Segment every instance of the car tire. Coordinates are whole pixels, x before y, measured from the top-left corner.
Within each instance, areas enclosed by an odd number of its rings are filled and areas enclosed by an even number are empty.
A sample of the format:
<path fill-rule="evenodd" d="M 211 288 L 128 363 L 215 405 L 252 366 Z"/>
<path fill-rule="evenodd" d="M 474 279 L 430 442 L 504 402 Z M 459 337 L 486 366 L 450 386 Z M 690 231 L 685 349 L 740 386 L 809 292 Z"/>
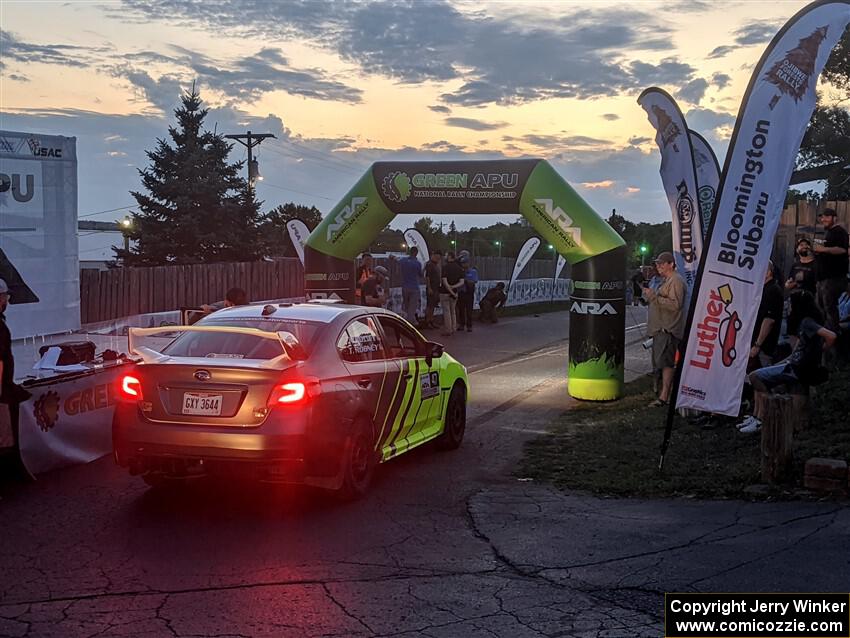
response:
<path fill-rule="evenodd" d="M 146 485 L 155 490 L 162 490 L 168 488 L 178 488 L 186 484 L 186 479 L 180 478 L 174 478 L 164 474 L 156 472 L 147 472 L 141 477 Z"/>
<path fill-rule="evenodd" d="M 437 439 L 437 444 L 440 449 L 447 450 L 457 449 L 462 443 L 464 436 L 466 424 L 466 404 L 465 389 L 461 383 L 456 383 L 452 389 L 447 404 L 443 431 Z"/>
<path fill-rule="evenodd" d="M 350 501 L 360 499 L 368 492 L 378 461 L 378 456 L 375 450 L 374 432 L 369 419 L 361 418 L 355 421 L 353 433 L 345 447 L 345 455 L 343 461 L 343 482 L 336 495 L 343 500 Z"/>

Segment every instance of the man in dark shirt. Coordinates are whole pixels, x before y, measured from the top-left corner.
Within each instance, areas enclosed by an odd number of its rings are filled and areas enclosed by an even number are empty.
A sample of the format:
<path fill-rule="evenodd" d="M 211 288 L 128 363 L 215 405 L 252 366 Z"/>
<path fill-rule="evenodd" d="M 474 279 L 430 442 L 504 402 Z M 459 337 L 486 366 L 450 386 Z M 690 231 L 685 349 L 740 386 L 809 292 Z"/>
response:
<path fill-rule="evenodd" d="M 757 313 L 754 332 L 751 341 L 748 369 L 752 370 L 772 364 L 780 333 L 784 303 L 783 293 L 774 277 L 774 265 L 771 261 L 766 272 L 761 301 Z"/>
<path fill-rule="evenodd" d="M 435 328 L 433 317 L 435 308 L 440 305 L 440 298 L 439 294 L 442 276 L 442 251 L 436 250 L 431 253 L 429 260 L 424 267 L 424 274 L 426 285 L 426 308 L 425 327 L 430 328 Z"/>
<path fill-rule="evenodd" d="M 356 272 L 355 284 L 356 290 L 356 298 L 359 303 L 366 305 L 365 300 L 362 295 L 362 284 L 373 275 L 373 256 L 369 253 L 363 253 L 361 257 L 361 263 Z"/>
<path fill-rule="evenodd" d="M 504 291 L 505 285 L 503 282 L 498 282 L 495 286 L 490 288 L 479 303 L 481 313 L 480 318 L 482 322 L 493 323 L 498 322 L 496 310 L 504 306 L 507 300 L 507 296 Z"/>
<path fill-rule="evenodd" d="M 460 287 L 465 286 L 464 270 L 456 260 L 453 251 L 446 254 L 447 262 L 443 269 L 440 290 L 440 303 L 443 314 L 443 327 L 442 332 L 443 336 L 451 336 L 457 329 L 457 301 Z"/>
<path fill-rule="evenodd" d="M 21 397 L 17 396 L 17 389 L 14 383 L 14 360 L 12 350 L 11 335 L 5 320 L 5 312 L 10 298 L 10 294 L 6 281 L 0 278 L 0 451 L 16 450 L 18 435 L 18 405 Z M 7 465 L 19 467 L 19 461 L 14 460 Z M 6 463 L 0 461 L 0 468 L 5 469 Z"/>
<path fill-rule="evenodd" d="M 785 289 L 791 291 L 805 291 L 815 296 L 816 292 L 817 277 L 816 272 L 816 262 L 811 242 L 806 237 L 801 237 L 797 242 L 795 250 L 796 258 L 794 263 L 791 268 L 788 279 L 785 284 Z"/>
<path fill-rule="evenodd" d="M 838 306 L 838 299 L 847 288 L 848 258 L 848 233 L 844 228 L 837 224 L 835 210 L 828 208 L 819 213 L 819 218 L 826 231 L 822 244 L 815 245 L 814 250 L 817 256 L 817 303 L 824 315 L 826 327 L 833 331 L 838 331 L 839 327 Z"/>
<path fill-rule="evenodd" d="M 387 299 L 385 290 L 384 283 L 389 274 L 386 268 L 382 266 L 378 266 L 374 268 L 373 275 L 363 282 L 361 289 L 363 305 L 374 307 L 385 307 Z"/>

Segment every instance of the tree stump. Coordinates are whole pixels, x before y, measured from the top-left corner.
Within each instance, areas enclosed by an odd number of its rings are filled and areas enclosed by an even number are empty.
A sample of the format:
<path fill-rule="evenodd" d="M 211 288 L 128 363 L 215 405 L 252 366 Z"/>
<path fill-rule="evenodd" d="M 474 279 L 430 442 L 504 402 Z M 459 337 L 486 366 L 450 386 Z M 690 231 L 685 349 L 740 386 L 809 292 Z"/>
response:
<path fill-rule="evenodd" d="M 787 395 L 775 394 L 759 394 L 758 398 L 760 415 L 762 413 L 761 440 L 761 472 L 762 480 L 767 483 L 777 483 L 786 478 L 792 465 L 793 453 L 794 415 L 792 398 Z"/>
<path fill-rule="evenodd" d="M 814 405 L 811 396 L 812 389 L 806 385 L 796 383 L 788 385 L 788 392 L 791 396 L 792 402 L 792 410 L 794 417 L 795 425 L 794 423 L 795 432 L 799 432 L 808 428 L 813 419 L 812 410 Z"/>

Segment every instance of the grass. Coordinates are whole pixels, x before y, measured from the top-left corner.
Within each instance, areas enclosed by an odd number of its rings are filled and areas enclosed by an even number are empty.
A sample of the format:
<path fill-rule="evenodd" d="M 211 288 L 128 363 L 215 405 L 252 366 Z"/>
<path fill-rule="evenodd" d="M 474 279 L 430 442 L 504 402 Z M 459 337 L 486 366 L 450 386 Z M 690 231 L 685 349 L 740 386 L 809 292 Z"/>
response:
<path fill-rule="evenodd" d="M 553 425 L 551 433 L 528 442 L 517 475 L 551 483 L 562 489 L 587 491 L 599 495 L 634 497 L 677 497 L 730 498 L 741 497 L 746 487 L 760 482 L 759 436 L 743 437 L 731 425 L 712 430 L 702 430 L 677 416 L 662 476 L 657 470 L 664 427 L 665 409 L 646 407 L 653 398 L 650 378 L 643 378 L 627 385 L 626 396 L 619 401 L 603 404 L 582 403 L 562 415 Z M 787 498 L 799 497 L 805 460 L 815 456 L 850 460 L 850 430 L 847 416 L 850 411 L 850 371 L 834 373 L 829 382 L 818 389 L 811 427 L 795 436 L 795 462 L 792 483 L 771 493 Z"/>

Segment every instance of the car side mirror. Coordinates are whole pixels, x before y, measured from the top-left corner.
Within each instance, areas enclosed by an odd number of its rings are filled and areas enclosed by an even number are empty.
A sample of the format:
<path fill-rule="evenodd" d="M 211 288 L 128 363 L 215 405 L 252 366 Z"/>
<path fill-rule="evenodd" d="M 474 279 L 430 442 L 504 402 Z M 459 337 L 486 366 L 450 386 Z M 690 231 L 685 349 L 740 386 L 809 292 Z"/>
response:
<path fill-rule="evenodd" d="M 425 356 L 426 364 L 430 367 L 432 364 L 434 358 L 439 358 L 443 355 L 444 351 L 444 346 L 441 344 L 435 342 L 427 341 L 425 345 L 426 345 L 426 352 Z"/>

